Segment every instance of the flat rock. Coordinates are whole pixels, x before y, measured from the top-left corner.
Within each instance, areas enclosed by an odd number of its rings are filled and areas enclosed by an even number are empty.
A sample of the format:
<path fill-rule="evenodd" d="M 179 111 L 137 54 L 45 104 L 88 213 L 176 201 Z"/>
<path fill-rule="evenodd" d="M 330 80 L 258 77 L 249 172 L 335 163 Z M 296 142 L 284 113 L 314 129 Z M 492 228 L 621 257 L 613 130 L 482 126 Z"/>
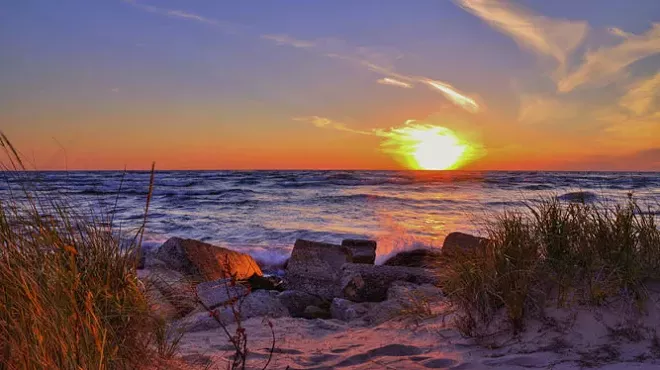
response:
<path fill-rule="evenodd" d="M 352 256 L 352 263 L 372 264 L 372 266 L 375 262 L 377 246 L 377 242 L 373 240 L 351 239 L 344 239 L 341 245 L 350 249 Z"/>
<path fill-rule="evenodd" d="M 337 295 L 337 290 L 342 271 L 341 269 L 344 264 L 352 261 L 352 255 L 349 248 L 338 245 L 309 241 L 300 239 L 295 242 L 291 257 L 288 262 L 285 277 L 288 289 L 301 291 L 318 296 L 322 298 L 330 300 Z"/>
<path fill-rule="evenodd" d="M 207 308 L 212 309 L 232 303 L 249 294 L 249 290 L 248 287 L 240 283 L 232 283 L 232 279 L 218 279 L 220 280 L 211 281 L 198 284 L 195 288 L 199 299 Z"/>
<path fill-rule="evenodd" d="M 253 258 L 248 255 L 195 240 L 178 238 L 174 237 L 165 242 L 154 254 L 155 259 L 163 262 L 170 269 L 178 271 L 199 281 L 206 281 L 232 277 L 238 280 L 244 280 L 250 278 L 253 274 L 263 275 L 261 270 Z"/>
<path fill-rule="evenodd" d="M 357 302 L 378 302 L 386 300 L 388 290 L 393 283 L 397 281 L 402 281 L 417 284 L 436 284 L 438 279 L 431 271 L 425 269 L 419 268 L 395 266 L 383 266 L 360 264 L 347 263 L 342 267 L 341 288 L 341 292 L 344 298 Z"/>

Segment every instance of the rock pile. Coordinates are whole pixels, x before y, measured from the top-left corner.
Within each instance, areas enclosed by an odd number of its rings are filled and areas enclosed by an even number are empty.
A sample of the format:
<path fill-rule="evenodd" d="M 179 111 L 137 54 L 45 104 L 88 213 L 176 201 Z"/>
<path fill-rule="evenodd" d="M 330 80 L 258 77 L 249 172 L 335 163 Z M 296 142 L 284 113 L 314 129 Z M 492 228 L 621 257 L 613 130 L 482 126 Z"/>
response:
<path fill-rule="evenodd" d="M 150 294 L 162 316 L 169 320 L 176 320 L 189 331 L 206 330 L 219 325 L 208 313 L 207 309 L 216 310 L 221 321 L 229 323 L 237 318 L 244 319 L 257 316 L 337 319 L 345 321 L 362 320 L 367 324 L 375 324 L 388 320 L 403 311 L 414 297 L 430 302 L 442 299 L 442 291 L 436 287 L 437 277 L 424 261 L 441 255 L 438 251 L 405 252 L 392 258 L 384 265 L 374 265 L 377 248 L 376 241 L 348 239 L 339 244 L 322 243 L 306 240 L 296 240 L 281 283 L 274 277 L 263 276 L 262 271 L 251 256 L 195 240 L 171 238 L 158 249 L 145 255 L 140 277 L 153 290 Z M 465 234 L 451 233 L 444 246 L 449 250 L 478 248 L 485 240 Z"/>

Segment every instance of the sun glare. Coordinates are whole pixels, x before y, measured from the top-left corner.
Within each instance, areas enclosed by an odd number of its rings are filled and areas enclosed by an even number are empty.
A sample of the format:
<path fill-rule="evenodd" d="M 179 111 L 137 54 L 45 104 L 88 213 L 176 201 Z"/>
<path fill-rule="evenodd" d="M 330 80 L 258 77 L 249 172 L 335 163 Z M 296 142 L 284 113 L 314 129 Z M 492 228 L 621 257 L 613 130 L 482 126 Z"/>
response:
<path fill-rule="evenodd" d="M 469 145 L 458 138 L 454 132 L 447 128 L 439 126 L 411 124 L 398 128 L 394 128 L 384 134 L 388 139 L 384 144 L 387 151 L 400 157 L 410 169 L 431 170 L 445 170 L 457 168 L 469 149 Z"/>

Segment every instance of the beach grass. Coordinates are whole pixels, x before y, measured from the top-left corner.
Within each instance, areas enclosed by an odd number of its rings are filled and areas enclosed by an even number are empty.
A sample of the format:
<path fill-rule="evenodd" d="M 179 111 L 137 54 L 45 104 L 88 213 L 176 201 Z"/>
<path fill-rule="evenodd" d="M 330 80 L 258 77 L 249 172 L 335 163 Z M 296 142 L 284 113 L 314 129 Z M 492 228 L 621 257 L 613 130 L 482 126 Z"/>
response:
<path fill-rule="evenodd" d="M 137 278 L 136 270 L 140 231 L 127 246 L 121 244 L 108 219 L 81 213 L 67 201 L 51 196 L 44 196 L 25 185 L 0 201 L 0 364 L 0 368 L 15 369 L 135 369 L 149 363 L 151 357 L 157 355 L 163 325 L 152 313 L 142 285 Z M 8 159 L 3 168 L 3 176 L 21 176 L 23 165 L 18 154 L 3 135 L 0 142 Z"/>
<path fill-rule="evenodd" d="M 465 334 L 476 335 L 494 319 L 497 312 L 506 311 L 511 327 L 515 332 L 523 329 L 524 318 L 550 300 L 561 306 L 575 304 L 604 305 L 611 299 L 623 297 L 641 305 L 646 297 L 645 282 L 660 279 L 660 234 L 654 213 L 651 209 L 643 209 L 631 196 L 624 204 L 612 204 L 577 202 L 563 202 L 552 195 L 537 202 L 528 204 L 528 212 L 504 212 L 487 221 L 487 233 L 489 241 L 483 247 L 451 254 L 442 259 L 438 271 L 444 292 L 461 313 L 458 326 Z"/>

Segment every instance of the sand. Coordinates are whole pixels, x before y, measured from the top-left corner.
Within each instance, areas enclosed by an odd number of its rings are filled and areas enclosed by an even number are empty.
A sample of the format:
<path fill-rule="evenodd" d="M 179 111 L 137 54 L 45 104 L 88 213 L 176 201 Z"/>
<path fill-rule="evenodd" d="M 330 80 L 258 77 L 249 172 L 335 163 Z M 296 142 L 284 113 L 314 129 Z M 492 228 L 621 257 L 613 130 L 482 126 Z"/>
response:
<path fill-rule="evenodd" d="M 543 319 L 528 320 L 525 331 L 515 336 L 505 328 L 504 319 L 496 320 L 491 327 L 492 335 L 479 339 L 463 337 L 453 325 L 455 317 L 446 301 L 437 303 L 434 316 L 417 322 L 409 317 L 398 317 L 376 326 L 367 326 L 364 321 L 358 320 L 349 323 L 336 320 L 310 320 L 286 317 L 271 320 L 275 331 L 275 350 L 269 369 L 524 369 L 578 369 L 589 368 L 610 369 L 660 369 L 660 341 L 655 330 L 660 331 L 660 289 L 650 291 L 650 296 L 640 311 L 633 302 L 622 300 L 610 301 L 605 307 L 589 307 L 557 308 L 556 304 L 548 304 Z M 211 363 L 210 369 L 226 369 L 231 347 L 221 329 L 184 334 L 181 344 L 181 358 L 190 364 L 205 365 Z M 267 360 L 271 344 L 271 332 L 261 318 L 251 318 L 244 323 L 249 339 L 249 368 L 261 369 Z"/>

